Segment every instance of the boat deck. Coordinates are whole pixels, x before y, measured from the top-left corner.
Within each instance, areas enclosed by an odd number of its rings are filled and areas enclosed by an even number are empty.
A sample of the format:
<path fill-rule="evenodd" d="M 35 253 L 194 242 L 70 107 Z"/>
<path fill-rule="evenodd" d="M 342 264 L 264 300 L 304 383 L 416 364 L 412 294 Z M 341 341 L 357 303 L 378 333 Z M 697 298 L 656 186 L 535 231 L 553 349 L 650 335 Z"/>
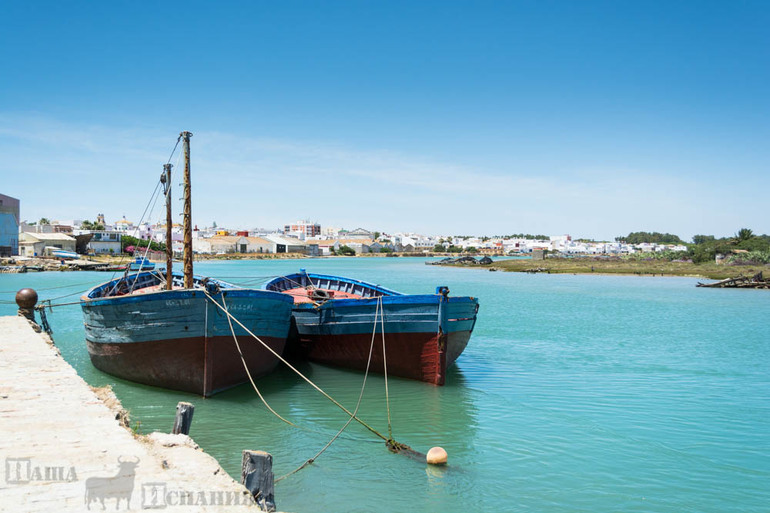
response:
<path fill-rule="evenodd" d="M 300 303 L 311 303 L 315 302 L 310 295 L 313 290 L 326 292 L 329 296 L 329 299 L 362 299 L 361 295 L 354 294 L 335 290 L 325 289 L 308 289 L 304 287 L 298 287 L 286 290 L 282 293 L 292 296 L 295 304 Z"/>

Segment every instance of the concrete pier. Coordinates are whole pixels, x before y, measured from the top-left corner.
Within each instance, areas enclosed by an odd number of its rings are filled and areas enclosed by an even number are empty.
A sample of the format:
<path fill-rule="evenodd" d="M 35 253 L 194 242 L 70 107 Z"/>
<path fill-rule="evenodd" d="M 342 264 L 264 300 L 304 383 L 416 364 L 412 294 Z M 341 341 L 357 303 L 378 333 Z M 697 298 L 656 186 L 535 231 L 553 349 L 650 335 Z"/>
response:
<path fill-rule="evenodd" d="M 119 405 L 110 409 L 64 359 L 44 335 L 34 331 L 26 319 L 19 317 L 0 317 L 0 483 L 0 511 L 50 512 L 103 511 L 140 511 L 150 509 L 174 511 L 258 511 L 246 488 L 232 479 L 213 458 L 200 450 L 189 436 L 157 433 L 136 437 L 122 422 Z"/>

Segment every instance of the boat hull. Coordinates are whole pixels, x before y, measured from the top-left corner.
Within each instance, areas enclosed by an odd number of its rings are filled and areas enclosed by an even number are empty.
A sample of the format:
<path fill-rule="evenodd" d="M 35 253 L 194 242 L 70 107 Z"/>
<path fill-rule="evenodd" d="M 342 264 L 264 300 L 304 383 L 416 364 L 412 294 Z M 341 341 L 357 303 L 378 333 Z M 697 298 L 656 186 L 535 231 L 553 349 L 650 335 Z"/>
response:
<path fill-rule="evenodd" d="M 248 377 L 233 337 L 227 317 L 200 289 L 184 289 L 143 294 L 80 300 L 84 316 L 87 346 L 92 363 L 100 370 L 131 381 L 208 396 L 246 381 Z M 258 290 L 235 289 L 219 292 L 211 297 L 220 304 L 225 304 L 229 312 L 278 354 L 283 352 L 291 321 L 291 305 L 282 295 Z M 232 326 L 250 373 L 255 378 L 272 370 L 278 363 L 278 358 L 233 321 Z"/>
<path fill-rule="evenodd" d="M 303 304 L 295 305 L 293 312 L 297 334 L 289 341 L 291 353 L 315 362 L 361 370 L 366 369 L 373 333 L 375 342 L 370 370 L 382 374 L 385 370 L 382 351 L 382 335 L 384 326 L 387 369 L 388 374 L 438 385 L 444 385 L 447 370 L 456 360 L 466 347 L 475 324 L 478 301 L 468 297 L 449 298 L 441 295 L 402 295 L 370 299 L 332 300 L 321 305 Z M 377 313 L 379 300 L 383 314 Z"/>

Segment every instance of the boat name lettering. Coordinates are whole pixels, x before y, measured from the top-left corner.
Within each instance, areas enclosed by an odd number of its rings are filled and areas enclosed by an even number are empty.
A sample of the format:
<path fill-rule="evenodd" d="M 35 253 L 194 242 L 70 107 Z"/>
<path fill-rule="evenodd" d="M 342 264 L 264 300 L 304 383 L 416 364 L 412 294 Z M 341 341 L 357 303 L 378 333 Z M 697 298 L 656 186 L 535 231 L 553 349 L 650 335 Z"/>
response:
<path fill-rule="evenodd" d="M 186 299 L 181 299 L 177 300 L 166 300 L 164 304 L 168 307 L 179 307 L 188 306 L 191 304 L 190 300 Z"/>

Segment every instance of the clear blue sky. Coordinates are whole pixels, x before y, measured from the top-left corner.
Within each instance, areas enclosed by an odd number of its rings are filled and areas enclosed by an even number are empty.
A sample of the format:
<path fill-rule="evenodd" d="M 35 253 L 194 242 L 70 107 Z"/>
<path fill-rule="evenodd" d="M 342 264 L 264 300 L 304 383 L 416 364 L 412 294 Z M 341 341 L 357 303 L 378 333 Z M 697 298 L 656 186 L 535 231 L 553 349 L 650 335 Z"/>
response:
<path fill-rule="evenodd" d="M 648 1 L 435 1 L 61 2 L 6 0 L 0 4 L 0 192 L 22 200 L 22 218 L 93 218 L 102 211 L 108 220 L 139 218 L 180 130 L 192 130 L 194 221 L 201 226 L 216 223 L 236 228 L 275 227 L 303 217 L 336 227 L 446 234 L 546 233 L 608 239 L 639 230 L 727 236 L 743 227 L 770 234 L 770 29 L 770 2 Z"/>

